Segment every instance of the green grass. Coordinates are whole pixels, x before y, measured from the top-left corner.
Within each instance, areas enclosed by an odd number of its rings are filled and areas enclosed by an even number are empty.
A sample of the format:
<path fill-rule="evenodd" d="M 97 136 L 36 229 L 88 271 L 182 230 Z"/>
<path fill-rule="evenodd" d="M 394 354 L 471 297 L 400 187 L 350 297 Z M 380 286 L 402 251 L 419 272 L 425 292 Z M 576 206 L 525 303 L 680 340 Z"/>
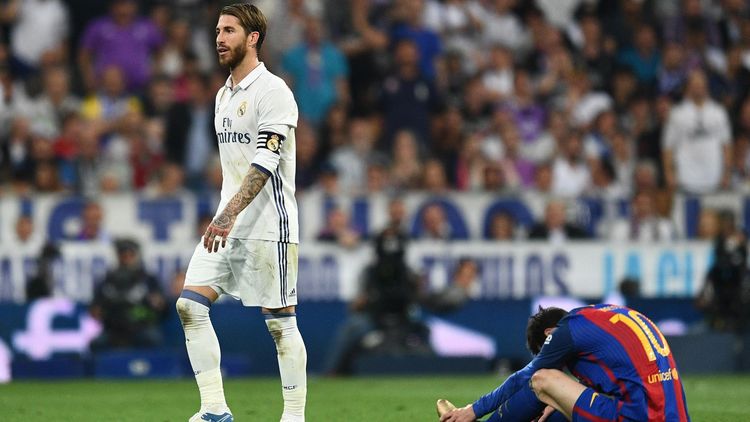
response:
<path fill-rule="evenodd" d="M 146 381 L 98 381 L 85 380 L 58 382 L 15 382 L 8 385 L 0 385 L 0 412 L 2 420 L 45 421 L 185 421 L 197 410 L 198 402 L 197 390 L 192 380 Z M 434 403 L 438 397 L 445 397 L 457 404 L 467 403 L 496 386 L 500 380 L 491 376 L 471 377 L 406 377 L 402 378 L 380 377 L 341 379 L 312 378 L 309 383 L 307 419 L 311 421 L 436 421 Z M 692 420 L 697 422 L 750 421 L 750 376 L 684 376 L 684 381 Z M 278 421 L 281 411 L 281 394 L 278 380 L 272 378 L 228 379 L 224 387 L 237 421 Z"/>

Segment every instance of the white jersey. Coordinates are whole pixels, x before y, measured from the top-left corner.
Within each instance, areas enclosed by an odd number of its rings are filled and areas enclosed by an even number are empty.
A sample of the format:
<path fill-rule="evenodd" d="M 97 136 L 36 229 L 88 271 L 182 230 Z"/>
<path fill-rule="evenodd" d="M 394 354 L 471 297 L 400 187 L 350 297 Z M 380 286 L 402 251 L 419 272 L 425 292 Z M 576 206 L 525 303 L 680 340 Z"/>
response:
<path fill-rule="evenodd" d="M 715 191 L 719 187 L 721 179 L 723 166 L 729 164 L 723 162 L 723 147 L 731 142 L 731 126 L 726 110 L 718 103 L 708 99 L 701 108 L 689 100 L 685 100 L 671 110 L 663 135 L 663 148 L 672 150 L 676 168 L 676 176 L 679 186 L 691 193 L 705 193 Z"/>
<path fill-rule="evenodd" d="M 298 215 L 295 193 L 296 144 L 295 137 L 298 115 L 298 109 L 292 93 L 284 81 L 267 70 L 265 64 L 261 63 L 232 89 L 230 76 L 225 86 L 218 90 L 216 99 L 215 120 L 223 178 L 220 203 L 216 215 L 223 211 L 229 201 L 238 191 L 251 166 L 255 166 L 271 176 L 257 196 L 238 216 L 229 235 L 230 238 L 263 240 L 290 243 L 299 243 Z"/>

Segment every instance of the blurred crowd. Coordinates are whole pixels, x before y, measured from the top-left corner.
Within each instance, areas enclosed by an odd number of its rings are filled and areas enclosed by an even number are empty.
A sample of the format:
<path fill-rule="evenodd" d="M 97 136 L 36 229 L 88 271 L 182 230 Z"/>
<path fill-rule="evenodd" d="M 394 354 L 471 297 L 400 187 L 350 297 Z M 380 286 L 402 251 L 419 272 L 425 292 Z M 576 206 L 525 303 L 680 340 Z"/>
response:
<path fill-rule="evenodd" d="M 750 2 L 743 0 L 350 0 L 256 0 L 269 19 L 269 30 L 260 57 L 272 71 L 283 76 L 295 93 L 299 107 L 297 188 L 302 192 L 318 189 L 329 195 L 398 194 L 415 190 L 435 194 L 465 190 L 511 196 L 534 193 L 549 199 L 542 226 L 528 231 L 529 238 L 546 238 L 557 233 L 572 238 L 583 236 L 575 227 L 567 227 L 563 201 L 580 197 L 631 198 L 634 218 L 607 231 L 617 239 L 664 240 L 676 235 L 669 219 L 672 196 L 677 192 L 699 195 L 723 191 L 750 192 Z M 227 71 L 218 68 L 214 48 L 214 26 L 222 1 L 174 0 L 88 2 L 80 0 L 7 0 L 0 2 L 0 187 L 19 194 L 68 193 L 91 198 L 104 193 L 133 191 L 156 197 L 192 192 L 215 192 L 222 182 L 211 113 L 216 91 L 226 81 Z M 332 213 L 321 239 L 345 229 L 347 215 Z M 512 215 L 498 215 L 491 230 L 513 235 Z M 426 233 L 432 221 L 440 238 L 440 209 L 424 213 Z M 343 236 L 356 242 L 356 233 Z"/>

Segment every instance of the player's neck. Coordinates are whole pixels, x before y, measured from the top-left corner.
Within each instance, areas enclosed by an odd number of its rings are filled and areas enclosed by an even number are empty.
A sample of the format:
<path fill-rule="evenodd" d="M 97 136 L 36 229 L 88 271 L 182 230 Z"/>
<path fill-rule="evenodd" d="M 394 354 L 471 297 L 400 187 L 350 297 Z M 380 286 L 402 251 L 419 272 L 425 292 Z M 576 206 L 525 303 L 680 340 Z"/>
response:
<path fill-rule="evenodd" d="M 232 85 L 234 88 L 239 83 L 253 70 L 261 64 L 257 56 L 248 54 L 242 62 L 236 67 L 231 69 L 231 73 Z"/>

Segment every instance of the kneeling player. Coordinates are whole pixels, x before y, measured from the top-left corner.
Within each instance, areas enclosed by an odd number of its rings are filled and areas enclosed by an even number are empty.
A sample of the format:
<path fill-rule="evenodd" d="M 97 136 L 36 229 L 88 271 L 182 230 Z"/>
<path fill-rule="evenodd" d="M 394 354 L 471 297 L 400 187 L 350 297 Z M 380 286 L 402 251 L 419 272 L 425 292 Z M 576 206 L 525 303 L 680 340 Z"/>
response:
<path fill-rule="evenodd" d="M 438 403 L 442 422 L 470 422 L 494 412 L 487 421 L 512 421 L 527 422 L 541 416 L 539 420 L 606 421 L 630 420 L 635 421 L 690 421 L 684 393 L 675 362 L 665 339 L 655 324 L 637 311 L 624 307 L 608 305 L 597 305 L 575 309 L 569 313 L 559 308 L 540 309 L 529 321 L 527 328 L 527 345 L 535 357 L 526 367 L 510 376 L 501 386 L 471 404 L 459 409 L 447 410 L 444 403 Z M 565 368 L 578 382 L 560 370 Z"/>

